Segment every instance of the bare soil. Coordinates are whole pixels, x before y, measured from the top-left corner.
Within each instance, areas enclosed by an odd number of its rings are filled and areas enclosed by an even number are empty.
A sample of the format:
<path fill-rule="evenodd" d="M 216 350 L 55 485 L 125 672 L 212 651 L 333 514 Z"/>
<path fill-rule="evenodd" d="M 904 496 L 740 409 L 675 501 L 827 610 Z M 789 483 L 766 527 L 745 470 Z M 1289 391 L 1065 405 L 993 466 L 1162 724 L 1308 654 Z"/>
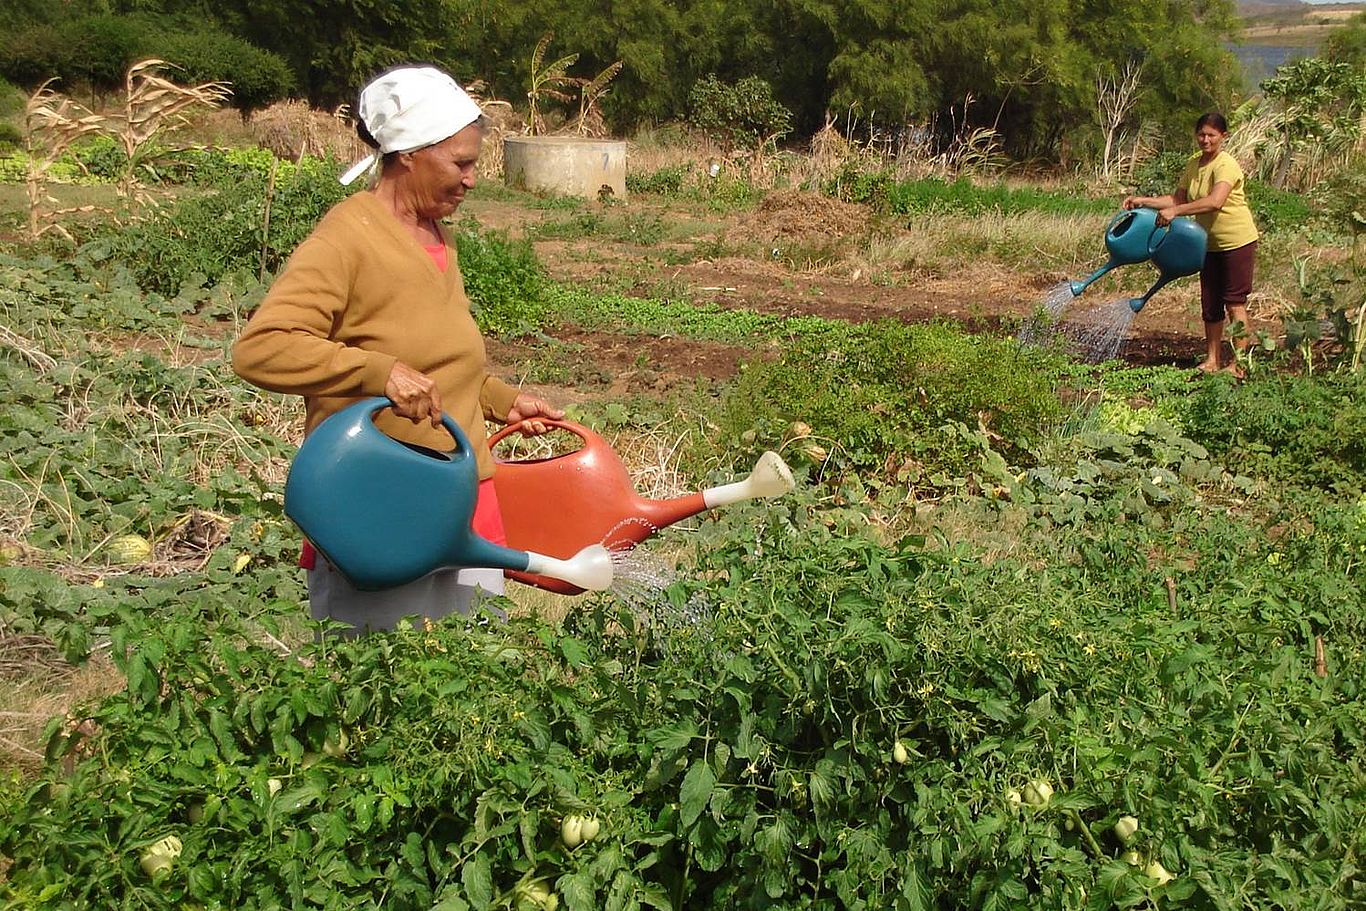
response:
<path fill-rule="evenodd" d="M 666 297 L 794 317 L 809 315 L 853 322 L 892 319 L 915 323 L 949 319 L 972 332 L 1001 335 L 1015 332 L 1021 320 L 1037 310 L 1046 291 L 1062 279 L 1082 277 L 1054 271 L 1014 271 L 994 262 L 968 262 L 951 275 L 880 275 L 876 281 L 839 261 L 838 255 L 876 232 L 907 230 L 878 224 L 865 208 L 809 193 L 785 191 L 768 196 L 753 212 L 721 215 L 633 200 L 600 210 L 604 219 L 648 215 L 671 227 L 662 243 L 647 245 L 625 242 L 605 231 L 578 238 L 533 241 L 538 257 L 553 277 L 598 289 L 645 297 Z M 550 332 L 559 341 L 568 343 L 597 369 L 614 377 L 612 392 L 648 393 L 694 379 L 724 380 L 760 353 L 752 347 L 571 329 Z M 1188 278 L 1158 293 L 1136 319 L 1119 357 L 1133 364 L 1194 367 L 1204 355 L 1197 282 Z M 518 236 L 535 224 L 568 216 L 505 202 L 470 199 L 464 211 L 482 224 Z M 528 356 L 536 344 L 498 341 L 489 344 L 494 363 L 507 367 Z M 801 268 L 764 253 L 780 246 L 784 249 L 807 248 L 830 254 Z M 1124 297 L 1141 293 L 1154 275 L 1125 276 Z M 1271 327 L 1270 314 L 1260 314 L 1256 298 L 1249 304 L 1254 329 Z M 1096 306 L 1110 300 L 1104 295 L 1076 301 L 1072 308 Z M 710 250 L 724 250 L 724 255 L 706 257 Z M 1096 265 L 1105 259 L 1100 248 Z"/>

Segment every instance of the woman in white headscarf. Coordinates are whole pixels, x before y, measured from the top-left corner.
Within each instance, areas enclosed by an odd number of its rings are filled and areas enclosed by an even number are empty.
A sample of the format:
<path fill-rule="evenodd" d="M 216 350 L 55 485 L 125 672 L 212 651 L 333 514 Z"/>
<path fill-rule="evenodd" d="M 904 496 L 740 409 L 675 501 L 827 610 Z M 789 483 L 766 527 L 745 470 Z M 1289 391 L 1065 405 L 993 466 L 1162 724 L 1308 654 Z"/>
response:
<path fill-rule="evenodd" d="M 389 436 L 429 449 L 450 450 L 453 441 L 439 423 L 443 410 L 461 426 L 473 447 L 481 480 L 473 529 L 495 543 L 506 543 L 491 478 L 495 466 L 486 441 L 484 420 L 519 423 L 524 434 L 545 432 L 544 418 L 564 415 L 540 398 L 515 389 L 488 372 L 484 342 L 473 319 L 452 242 L 441 225 L 473 187 L 483 131 L 479 107 L 450 76 L 434 68 L 408 66 L 386 72 L 364 87 L 357 106 L 359 136 L 375 150 L 340 178 L 346 184 L 368 171 L 371 186 L 334 206 L 292 256 L 233 348 L 233 369 L 245 379 L 268 390 L 304 396 L 307 414 L 306 432 L 360 397 L 385 395 L 395 404 L 375 420 Z M 311 616 L 350 624 L 355 630 L 388 629 L 404 615 L 437 618 L 455 611 L 466 612 L 480 592 L 502 594 L 502 572 L 488 569 L 441 570 L 400 588 L 371 593 L 357 590 L 307 543 L 300 563 L 307 568 Z"/>

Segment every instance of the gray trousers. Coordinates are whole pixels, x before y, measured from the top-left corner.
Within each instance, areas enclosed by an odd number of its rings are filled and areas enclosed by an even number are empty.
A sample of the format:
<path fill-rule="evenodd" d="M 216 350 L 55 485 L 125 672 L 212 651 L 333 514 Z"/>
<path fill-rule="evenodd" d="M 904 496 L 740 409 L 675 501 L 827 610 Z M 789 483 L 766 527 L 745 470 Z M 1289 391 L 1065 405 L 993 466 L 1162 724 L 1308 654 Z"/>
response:
<path fill-rule="evenodd" d="M 403 586 L 379 591 L 362 591 L 355 588 L 319 553 L 314 567 L 307 573 L 310 613 L 314 620 L 334 620 L 348 624 L 352 629 L 337 633 L 344 636 L 355 636 L 367 632 L 391 630 L 403 616 L 439 620 L 453 613 L 468 614 L 480 601 L 505 593 L 505 581 L 501 570 L 486 568 L 467 568 L 438 570 Z M 503 611 L 494 609 L 493 613 L 503 618 Z"/>

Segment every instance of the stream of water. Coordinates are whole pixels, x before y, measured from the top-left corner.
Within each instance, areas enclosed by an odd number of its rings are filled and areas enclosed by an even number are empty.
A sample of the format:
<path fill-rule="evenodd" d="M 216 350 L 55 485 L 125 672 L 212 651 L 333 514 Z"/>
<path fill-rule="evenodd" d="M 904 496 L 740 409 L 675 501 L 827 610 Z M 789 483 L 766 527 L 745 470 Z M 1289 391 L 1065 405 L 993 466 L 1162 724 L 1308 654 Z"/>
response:
<path fill-rule="evenodd" d="M 1103 362 L 1115 358 L 1126 339 L 1135 315 L 1128 299 L 1117 299 L 1078 313 L 1061 324 L 1065 333 L 1072 339 L 1080 354 L 1091 362 Z"/>
<path fill-rule="evenodd" d="M 1054 336 L 1058 324 L 1066 308 L 1074 299 L 1069 282 L 1063 281 L 1048 290 L 1033 314 L 1023 324 L 1017 336 L 1019 344 L 1031 346 L 1045 346 Z"/>

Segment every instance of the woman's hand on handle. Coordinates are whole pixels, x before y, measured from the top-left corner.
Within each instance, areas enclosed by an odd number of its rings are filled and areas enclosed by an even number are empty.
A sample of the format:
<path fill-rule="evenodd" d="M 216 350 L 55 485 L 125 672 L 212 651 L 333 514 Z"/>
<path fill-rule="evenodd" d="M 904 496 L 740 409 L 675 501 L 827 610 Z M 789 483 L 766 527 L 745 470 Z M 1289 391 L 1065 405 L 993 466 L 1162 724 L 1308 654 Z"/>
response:
<path fill-rule="evenodd" d="M 560 419 L 564 417 L 564 411 L 554 407 L 539 397 L 521 391 L 516 397 L 507 417 L 507 425 L 520 424 L 521 433 L 528 436 L 542 434 L 550 429 L 546 423 L 538 418 Z"/>
<path fill-rule="evenodd" d="M 386 382 L 384 393 L 393 403 L 393 412 L 416 423 L 426 420 L 436 427 L 441 424 L 442 408 L 440 395 L 434 380 L 401 362 L 396 361 Z"/>

